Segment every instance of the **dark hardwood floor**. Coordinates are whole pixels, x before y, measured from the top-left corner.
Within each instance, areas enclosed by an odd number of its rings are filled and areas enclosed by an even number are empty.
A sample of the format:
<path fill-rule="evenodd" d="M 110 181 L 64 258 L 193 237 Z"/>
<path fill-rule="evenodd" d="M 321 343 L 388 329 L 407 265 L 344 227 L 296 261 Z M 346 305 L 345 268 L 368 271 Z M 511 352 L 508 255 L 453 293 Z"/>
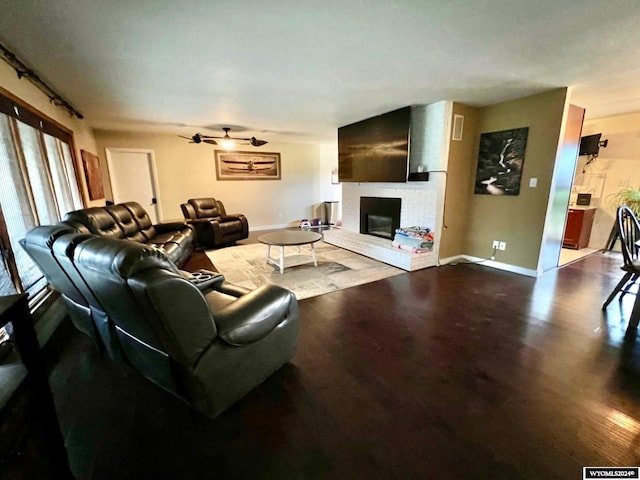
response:
<path fill-rule="evenodd" d="M 52 388 L 73 472 L 80 479 L 580 479 L 583 466 L 640 465 L 640 357 L 634 336 L 625 342 L 626 316 L 630 313 L 634 295 L 628 295 L 621 305 L 615 300 L 604 315 L 600 305 L 620 277 L 618 255 L 599 253 L 535 279 L 469 264 L 426 269 L 300 301 L 301 336 L 294 360 L 215 420 L 207 419 L 131 371 L 100 358 L 89 340 L 65 321 L 46 348 Z"/>

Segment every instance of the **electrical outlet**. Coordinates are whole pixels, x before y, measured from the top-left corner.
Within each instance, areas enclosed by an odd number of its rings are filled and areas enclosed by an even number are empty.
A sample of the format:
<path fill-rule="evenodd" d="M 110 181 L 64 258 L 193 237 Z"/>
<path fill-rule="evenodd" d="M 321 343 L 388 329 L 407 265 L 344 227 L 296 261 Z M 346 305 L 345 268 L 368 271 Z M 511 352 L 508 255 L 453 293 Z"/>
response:
<path fill-rule="evenodd" d="M 495 250 L 499 249 L 499 241 L 497 240 L 493 240 L 492 244 L 492 248 Z"/>
<path fill-rule="evenodd" d="M 499 241 L 499 244 L 498 249 L 502 251 L 506 250 L 506 242 L 501 241 L 500 243 Z"/>

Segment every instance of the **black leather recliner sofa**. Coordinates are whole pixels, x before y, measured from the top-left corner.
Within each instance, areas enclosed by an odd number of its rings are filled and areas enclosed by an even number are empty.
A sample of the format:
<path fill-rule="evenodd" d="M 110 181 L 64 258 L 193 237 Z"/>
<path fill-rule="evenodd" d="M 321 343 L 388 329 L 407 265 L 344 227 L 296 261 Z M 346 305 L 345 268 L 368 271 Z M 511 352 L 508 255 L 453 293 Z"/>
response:
<path fill-rule="evenodd" d="M 222 202 L 213 198 L 193 198 L 182 204 L 181 209 L 186 220 L 195 229 L 197 248 L 202 249 L 213 248 L 229 244 L 247 238 L 249 234 L 248 222 L 244 214 L 227 214 Z"/>
<path fill-rule="evenodd" d="M 79 328 L 98 340 L 110 357 L 124 361 L 151 381 L 181 398 L 208 416 L 214 418 L 291 359 L 296 347 L 299 329 L 298 304 L 293 293 L 279 286 L 268 284 L 251 291 L 229 284 L 222 275 L 213 272 L 205 279 L 179 271 L 162 251 L 141 243 L 75 232 L 66 224 L 36 227 L 28 233 L 22 244 L 66 301 L 80 306 L 74 322 Z"/>
<path fill-rule="evenodd" d="M 148 214 L 141 205 L 136 202 L 126 202 L 104 207 L 94 207 L 70 212 L 66 214 L 64 221 L 78 231 L 115 239 L 125 239 L 152 245 L 164 252 L 177 266 L 182 266 L 194 251 L 195 235 L 193 229 L 184 222 L 177 222 L 153 224 Z"/>

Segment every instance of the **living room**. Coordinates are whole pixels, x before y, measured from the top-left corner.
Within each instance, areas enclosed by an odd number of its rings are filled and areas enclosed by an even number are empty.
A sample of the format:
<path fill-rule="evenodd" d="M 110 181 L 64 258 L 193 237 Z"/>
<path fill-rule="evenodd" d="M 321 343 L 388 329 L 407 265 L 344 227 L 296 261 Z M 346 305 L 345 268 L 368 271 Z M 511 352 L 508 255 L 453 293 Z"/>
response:
<path fill-rule="evenodd" d="M 467 454 L 482 478 L 498 474 L 502 466 L 515 478 L 534 478 L 537 471 L 560 476 L 587 459 L 611 465 L 631 459 L 632 454 L 590 456 L 594 450 L 581 446 L 577 460 L 553 469 L 542 457 L 505 444 L 519 440 L 504 427 L 494 432 L 504 440 L 477 455 L 473 446 L 487 439 L 475 431 L 485 425 L 479 416 L 514 420 L 527 414 L 527 407 L 542 409 L 541 424 L 518 423 L 528 434 L 525 443 L 534 449 L 547 441 L 571 457 L 570 439 L 603 433 L 610 417 L 625 424 L 625 432 L 636 432 L 639 401 L 633 392 L 638 380 L 634 371 L 626 376 L 606 375 L 619 367 L 619 354 L 621 324 L 603 325 L 598 301 L 616 282 L 618 263 L 602 257 L 560 273 L 556 270 L 564 219 L 556 214 L 568 204 L 571 180 L 555 176 L 568 144 L 576 149 L 580 134 L 570 116 L 571 105 L 579 98 L 569 82 L 556 81 L 518 88 L 518 80 L 499 85 L 507 98 L 474 102 L 462 91 L 476 88 L 468 84 L 447 91 L 447 96 L 401 95 L 388 98 L 378 90 L 378 104 L 363 104 L 347 113 L 326 112 L 323 98 L 305 97 L 295 89 L 295 81 L 305 82 L 299 72 L 270 73 L 259 93 L 230 94 L 225 104 L 213 109 L 204 98 L 216 95 L 214 85 L 192 95 L 191 105 L 208 103 L 210 112 L 190 117 L 171 114 L 171 106 L 184 101 L 184 112 L 190 104 L 157 75 L 165 100 L 105 97 L 90 101 L 91 114 L 73 94 L 80 84 L 53 83 L 87 118 L 72 117 L 5 62 L 0 62 L 0 88 L 73 132 L 77 171 L 81 171 L 81 149 L 99 156 L 106 198 L 89 201 L 85 175 L 78 175 L 85 206 L 101 206 L 112 197 L 106 154 L 108 148 L 152 150 L 157 164 L 161 220 L 182 219 L 180 204 L 189 198 L 213 196 L 223 201 L 228 211 L 245 213 L 254 232 L 296 226 L 301 219 L 318 217 L 324 200 L 344 201 L 344 190 L 365 191 L 368 185 L 332 183 L 332 170 L 338 163 L 337 127 L 408 105 L 429 105 L 438 113 L 429 129 L 441 151 L 425 165 L 431 176 L 428 187 L 441 192 L 433 219 L 439 265 L 478 261 L 493 269 L 467 266 L 403 275 L 365 290 L 354 289 L 301 302 L 301 315 L 314 323 L 303 334 L 295 363 L 212 427 L 198 418 L 191 426 L 188 411 L 127 374 L 124 382 L 135 402 L 134 415 L 100 400 L 100 394 L 126 403 L 117 372 L 107 366 L 63 323 L 59 330 L 69 341 L 69 351 L 60 356 L 63 369 L 55 371 L 57 400 L 62 405 L 69 444 L 81 449 L 75 427 L 93 418 L 88 408 L 75 418 L 72 411 L 83 399 L 109 412 L 97 421 L 125 416 L 121 431 L 113 424 L 89 429 L 92 440 L 87 458 L 75 451 L 74 468 L 81 478 L 103 478 L 117 474 L 116 459 L 98 453 L 124 431 L 132 435 L 132 443 L 146 441 L 154 421 L 141 410 L 146 395 L 150 400 L 150 412 L 175 416 L 152 443 L 169 459 L 168 437 L 182 428 L 194 428 L 193 438 L 203 439 L 225 452 L 229 462 L 220 468 L 226 476 L 271 478 L 344 477 L 343 473 L 412 477 L 426 473 L 419 460 L 427 457 L 435 466 L 452 468 L 451 478 L 471 478 L 472 470 L 457 469 L 445 446 L 455 444 L 455 454 Z M 480 134 L 527 126 L 529 133 L 520 196 L 474 195 L 473 191 Z M 261 147 L 242 146 L 244 150 L 280 153 L 281 179 L 261 181 L 222 181 L 216 179 L 214 145 L 189 143 L 188 137 L 196 133 L 219 135 L 224 125 L 240 136 L 259 136 L 270 143 Z M 312 124 L 299 127 L 293 119 L 283 119 L 276 101 L 269 119 L 262 113 L 269 89 L 282 90 L 278 83 L 289 74 L 294 79 L 289 93 L 302 110 L 311 110 L 333 122 L 329 132 L 323 124 L 315 137 Z M 551 424 L 570 412 L 571 403 L 555 395 L 563 388 L 578 396 L 592 374 L 602 386 L 613 378 L 624 385 L 612 393 L 605 387 L 590 393 L 580 407 L 579 421 L 586 428 L 563 424 L 572 435 L 557 435 Z M 408 381 L 415 394 L 409 402 L 371 387 L 382 383 L 399 390 L 415 370 L 438 365 L 463 387 L 454 393 L 445 374 Z M 521 391 L 529 389 L 495 364 L 526 364 L 539 404 L 528 403 Z M 123 462 L 123 479 L 142 475 L 152 455 L 137 447 Z M 73 382 L 77 359 L 88 362 L 91 379 L 81 385 L 96 389 L 81 394 L 58 386 L 64 381 Z M 401 434 L 409 449 L 392 448 L 393 426 L 382 419 L 385 404 L 397 413 L 407 406 L 406 417 L 400 416 Z M 582 367 L 568 367 L 580 379 L 577 385 L 556 373 L 568 359 L 559 353 L 563 348 L 583 359 Z M 135 73 L 102 69 L 99 76 L 78 70 L 77 77 L 114 78 L 124 89 Z M 426 346 L 439 353 L 422 357 L 410 366 L 393 359 L 403 358 L 403 344 L 417 351 Z M 141 64 L 150 43 L 122 45 L 117 55 L 137 54 Z M 582 350 L 584 345 L 604 358 L 605 371 L 594 375 L 586 365 L 596 361 Z M 181 432 L 179 439 L 199 453 L 187 456 L 192 463 L 203 459 L 207 453 Z M 455 114 L 464 116 L 463 140 L 450 140 Z M 252 46 L 231 42 L 228 55 L 238 61 Z M 491 343 L 492 336 L 504 342 L 502 353 L 492 356 L 479 340 Z M 46 79 L 57 76 L 26 54 L 23 59 Z M 593 107 L 601 116 L 584 121 L 591 131 L 599 130 L 598 119 L 618 117 Z M 152 102 L 160 106 L 157 116 L 140 117 L 138 109 Z M 426 326 L 425 317 L 445 318 L 450 328 Z M 550 275 L 559 277 L 558 296 L 545 297 L 544 290 L 553 286 Z M 243 446 L 257 457 L 255 466 L 236 466 L 247 461 Z M 233 100 L 248 96 L 250 105 L 234 111 Z M 495 238 L 507 243 L 506 251 L 495 252 L 490 245 Z M 225 82 L 211 72 L 217 83 L 244 83 L 229 72 Z M 250 59 L 265 72 L 272 69 L 253 53 Z M 177 458 L 163 465 L 172 475 L 179 470 Z M 191 463 L 184 471 L 196 478 L 204 473 Z M 444 397 L 426 396 L 423 386 L 443 392 Z M 606 394 L 612 395 L 617 417 L 606 407 Z M 371 373 L 366 387 L 352 378 L 365 378 L 367 364 Z M 578 278 L 584 293 L 572 292 L 571 284 Z M 351 405 L 340 404 L 340 392 L 347 391 Z M 457 425 L 458 415 L 472 423 L 469 429 Z M 391 448 L 387 467 L 383 467 L 383 448 Z M 601 327 L 610 336 L 604 340 L 592 333 Z M 464 403 L 458 395 L 461 391 L 478 402 Z M 280 452 L 270 451 L 270 440 L 284 446 Z M 300 431 L 305 447 L 296 448 L 296 431 Z M 434 414 L 425 415 L 419 406 L 423 400 Z M 390 331 L 387 322 L 397 322 L 403 331 Z M 453 400 L 453 413 L 446 415 L 446 400 Z M 412 419 L 418 419 L 417 434 L 412 438 Z M 331 446 L 331 427 L 340 432 Z M 432 440 L 433 452 L 418 443 Z M 378 443 L 366 435 L 390 437 Z M 9 45 L 20 37 L 0 38 Z M 470 298 L 479 293 L 492 302 Z M 390 318 L 378 318 L 388 306 Z M 502 374 L 511 380 L 493 384 Z M 596 420 L 585 419 L 594 409 Z M 324 81 L 327 74 L 313 70 Z M 434 451 L 447 458 L 439 462 Z M 257 115 L 249 114 L 252 101 Z M 179 86 L 189 90 L 188 79 Z M 513 316 L 516 326 L 503 318 Z M 590 279 L 588 269 L 599 272 Z"/>

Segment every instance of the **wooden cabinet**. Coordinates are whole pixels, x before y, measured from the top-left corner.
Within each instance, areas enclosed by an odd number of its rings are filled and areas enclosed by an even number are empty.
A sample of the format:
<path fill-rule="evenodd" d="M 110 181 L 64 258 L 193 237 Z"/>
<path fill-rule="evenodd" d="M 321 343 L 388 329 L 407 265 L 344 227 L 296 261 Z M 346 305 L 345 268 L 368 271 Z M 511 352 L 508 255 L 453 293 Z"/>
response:
<path fill-rule="evenodd" d="M 569 209 L 567 217 L 563 242 L 563 247 L 575 249 L 580 249 L 588 246 L 595 212 L 596 208 L 590 208 L 586 209 Z"/>

